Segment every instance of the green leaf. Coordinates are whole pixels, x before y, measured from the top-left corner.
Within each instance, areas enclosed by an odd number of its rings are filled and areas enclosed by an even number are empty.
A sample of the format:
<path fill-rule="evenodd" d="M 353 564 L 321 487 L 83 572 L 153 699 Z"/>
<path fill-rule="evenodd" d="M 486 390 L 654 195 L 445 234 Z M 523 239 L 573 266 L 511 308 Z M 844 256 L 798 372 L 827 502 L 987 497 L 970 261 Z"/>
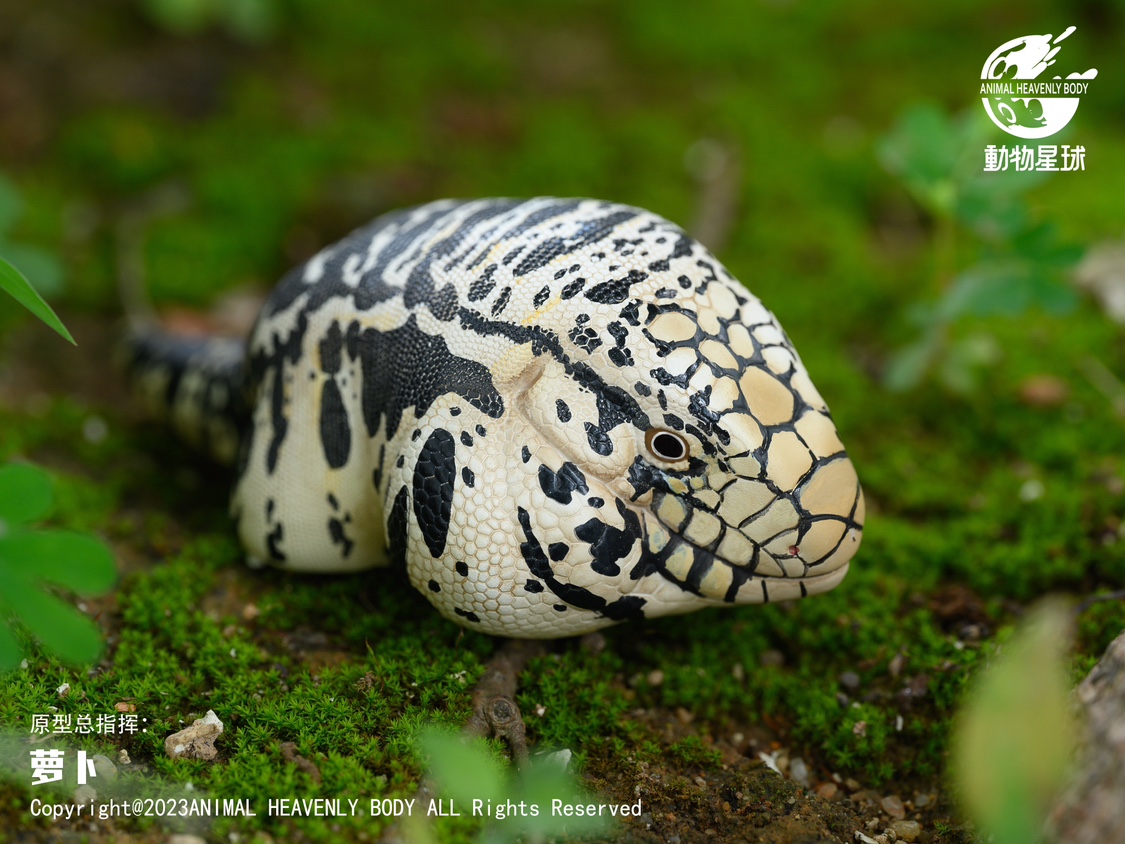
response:
<path fill-rule="evenodd" d="M 89 595 L 100 594 L 108 590 L 116 580 L 117 574 L 114 558 L 108 548 L 94 537 L 63 531 L 22 531 L 0 538 L 0 560 L 5 561 L 9 569 L 21 569 L 30 577 L 55 584 L 80 594 Z"/>
<path fill-rule="evenodd" d="M 504 770 L 483 743 L 471 744 L 454 735 L 428 728 L 421 736 L 422 750 L 430 757 L 430 774 L 439 785 L 442 792 L 454 800 L 468 804 L 474 799 L 499 801 L 505 799 L 507 780 Z"/>
<path fill-rule="evenodd" d="M 4 259 L 0 257 L 0 289 L 5 290 L 21 304 L 69 342 L 76 345 L 74 340 L 66 328 L 51 308 L 17 269 Z"/>
<path fill-rule="evenodd" d="M 1029 844 L 1040 840 L 1043 820 L 1057 790 L 1063 785 L 1076 739 L 1065 656 L 1072 637 L 1068 610 L 1056 600 L 1042 603 L 1030 615 L 994 663 L 979 677 L 960 717 L 953 746 L 953 774 L 965 807 L 996 844 Z"/>
<path fill-rule="evenodd" d="M 943 318 L 951 321 L 963 315 L 984 317 L 997 316 L 1017 317 L 1033 308 L 1040 308 L 1053 316 L 1068 313 L 1079 300 L 1075 291 L 1060 278 L 1058 271 L 1037 261 L 1010 259 L 975 266 L 960 274 L 941 302 L 940 307 Z"/>
<path fill-rule="evenodd" d="M 13 610 L 42 645 L 68 663 L 79 665 L 91 663 L 99 657 L 103 648 L 100 630 L 91 620 L 69 604 L 47 593 L 35 589 L 18 590 L 11 604 Z"/>
<path fill-rule="evenodd" d="M 558 799 L 565 805 L 604 803 L 601 798 L 591 796 L 578 787 L 573 776 L 559 765 L 548 760 L 540 759 L 533 761 L 522 777 L 520 799 L 542 807 L 538 817 L 520 818 L 525 831 L 531 833 L 539 832 L 545 837 L 555 837 L 565 830 L 568 835 L 589 835 L 597 833 L 607 833 L 613 825 L 611 816 L 588 815 L 556 816 L 551 813 L 552 801 Z"/>
<path fill-rule="evenodd" d="M 12 526 L 31 522 L 41 518 L 49 513 L 53 503 L 53 493 L 51 477 L 44 470 L 32 465 L 20 463 L 10 463 L 0 467 L 0 523 L 5 523 L 10 531 Z M 5 532 L 0 529 L 0 537 Z"/>

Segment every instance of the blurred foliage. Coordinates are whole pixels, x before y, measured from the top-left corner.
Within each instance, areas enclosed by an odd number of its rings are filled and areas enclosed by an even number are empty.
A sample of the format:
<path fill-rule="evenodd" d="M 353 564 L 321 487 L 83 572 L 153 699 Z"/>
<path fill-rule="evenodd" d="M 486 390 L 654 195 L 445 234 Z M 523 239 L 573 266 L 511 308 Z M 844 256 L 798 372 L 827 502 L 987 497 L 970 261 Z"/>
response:
<path fill-rule="evenodd" d="M 140 5 L 153 22 L 172 33 L 183 35 L 196 33 L 210 26 L 220 26 L 232 35 L 246 41 L 254 42 L 266 40 L 274 34 L 278 28 L 279 4 L 276 0 L 140 0 Z"/>
<path fill-rule="evenodd" d="M 97 595 L 106 592 L 116 580 L 116 568 L 110 549 L 93 537 L 66 531 L 32 529 L 30 525 L 47 515 L 52 509 L 53 498 L 51 480 L 43 470 L 26 464 L 10 463 L 0 467 L 0 672 L 13 670 L 28 653 L 13 628 L 17 624 L 65 662 L 81 665 L 95 661 L 104 647 L 97 625 L 53 593 L 58 587 L 80 595 Z"/>
<path fill-rule="evenodd" d="M 450 807 L 460 806 L 463 814 L 479 815 L 472 807 L 480 805 L 480 814 L 495 821 L 485 826 L 477 840 L 483 844 L 503 844 L 527 840 L 550 840 L 565 834 L 569 840 L 593 837 L 603 840 L 611 831 L 610 817 L 606 815 L 555 815 L 551 810 L 552 800 L 561 800 L 564 806 L 579 804 L 584 808 L 599 801 L 580 789 L 564 762 L 547 756 L 534 756 L 523 769 L 512 771 L 507 760 L 498 757 L 483 743 L 472 744 L 457 736 L 430 727 L 420 737 L 421 748 L 428 760 L 429 774 L 437 786 L 437 793 L 451 799 Z M 436 840 L 419 824 L 410 839 L 415 844 Z M 537 807 L 535 815 L 529 812 L 532 806 Z"/>
<path fill-rule="evenodd" d="M 1046 814 L 1065 780 L 1078 738 L 1070 694 L 1070 681 L 1065 658 L 1073 637 L 1069 609 L 1059 600 L 1040 603 L 1002 647 L 994 662 L 979 674 L 960 714 L 953 749 L 951 773 L 961 801 L 989 841 L 999 844 L 1033 844 L 1043 839 Z"/>
<path fill-rule="evenodd" d="M 11 230 L 22 213 L 23 203 L 19 193 L 9 179 L 0 174 L 0 254 L 17 267 L 24 275 L 35 279 L 38 290 L 49 298 L 59 295 L 63 288 L 63 273 L 61 265 L 48 251 L 10 240 Z M 18 283 L 0 281 L 0 288 L 12 292 L 9 283 L 19 287 Z"/>
<path fill-rule="evenodd" d="M 1037 308 L 1054 315 L 1064 315 L 1075 307 L 1078 299 L 1066 275 L 1082 256 L 1082 248 L 1063 244 L 1053 223 L 1035 221 L 1023 194 L 1044 181 L 1049 174 L 1035 171 L 983 172 L 981 157 L 992 127 L 980 108 L 955 120 L 934 105 L 917 105 L 907 109 L 879 148 L 883 165 L 898 178 L 933 221 L 934 283 L 938 299 L 915 303 L 909 315 L 922 336 L 893 355 L 885 374 L 886 384 L 895 391 L 917 386 L 929 371 L 936 371 L 945 386 L 967 394 L 978 384 L 978 368 L 995 362 L 999 352 L 994 336 L 980 331 L 956 338 L 953 326 L 969 317 L 1019 317 Z"/>

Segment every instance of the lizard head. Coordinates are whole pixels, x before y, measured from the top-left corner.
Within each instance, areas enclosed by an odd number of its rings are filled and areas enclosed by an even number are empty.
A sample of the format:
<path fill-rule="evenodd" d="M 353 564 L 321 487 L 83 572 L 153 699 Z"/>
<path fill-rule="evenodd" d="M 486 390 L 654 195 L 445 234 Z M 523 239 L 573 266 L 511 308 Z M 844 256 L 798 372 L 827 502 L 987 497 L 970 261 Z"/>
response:
<path fill-rule="evenodd" d="M 698 244 L 679 233 L 679 261 L 656 273 L 629 269 L 627 259 L 610 268 L 627 291 L 550 314 L 557 333 L 570 339 L 565 362 L 548 361 L 521 399 L 534 429 L 555 454 L 538 466 L 541 494 L 525 519 L 547 523 L 543 534 L 564 535 L 555 547 L 584 546 L 585 556 L 562 556 L 552 570 L 559 579 L 599 593 L 620 618 L 684 613 L 708 605 L 762 603 L 828 592 L 843 580 L 861 541 L 865 512 L 860 483 L 827 409 L 793 346 L 771 313 Z M 597 506 L 596 515 L 571 503 L 572 497 Z"/>

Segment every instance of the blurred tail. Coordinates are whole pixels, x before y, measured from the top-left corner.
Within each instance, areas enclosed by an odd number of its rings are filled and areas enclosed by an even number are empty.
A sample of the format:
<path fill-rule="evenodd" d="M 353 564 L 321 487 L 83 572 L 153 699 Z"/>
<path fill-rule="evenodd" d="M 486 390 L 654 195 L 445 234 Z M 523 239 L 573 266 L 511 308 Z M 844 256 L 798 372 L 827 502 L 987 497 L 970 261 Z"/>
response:
<path fill-rule="evenodd" d="M 235 338 L 183 336 L 169 333 L 151 324 L 141 324 L 136 320 L 129 330 L 124 343 L 125 368 L 134 391 L 156 415 L 167 420 L 180 437 L 204 453 L 223 464 L 233 464 L 238 454 L 240 438 L 249 420 L 249 409 L 244 392 L 244 370 L 245 342 Z"/>

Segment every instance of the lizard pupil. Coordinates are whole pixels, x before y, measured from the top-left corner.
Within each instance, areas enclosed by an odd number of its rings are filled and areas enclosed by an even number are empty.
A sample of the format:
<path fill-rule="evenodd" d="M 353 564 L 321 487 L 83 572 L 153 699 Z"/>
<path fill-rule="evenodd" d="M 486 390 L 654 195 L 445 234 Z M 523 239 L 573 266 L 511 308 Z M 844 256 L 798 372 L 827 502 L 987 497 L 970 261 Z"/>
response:
<path fill-rule="evenodd" d="M 688 445 L 683 437 L 673 432 L 661 429 L 650 429 L 646 435 L 646 443 L 650 451 L 657 457 L 665 461 L 674 462 L 681 460 L 688 455 Z"/>

